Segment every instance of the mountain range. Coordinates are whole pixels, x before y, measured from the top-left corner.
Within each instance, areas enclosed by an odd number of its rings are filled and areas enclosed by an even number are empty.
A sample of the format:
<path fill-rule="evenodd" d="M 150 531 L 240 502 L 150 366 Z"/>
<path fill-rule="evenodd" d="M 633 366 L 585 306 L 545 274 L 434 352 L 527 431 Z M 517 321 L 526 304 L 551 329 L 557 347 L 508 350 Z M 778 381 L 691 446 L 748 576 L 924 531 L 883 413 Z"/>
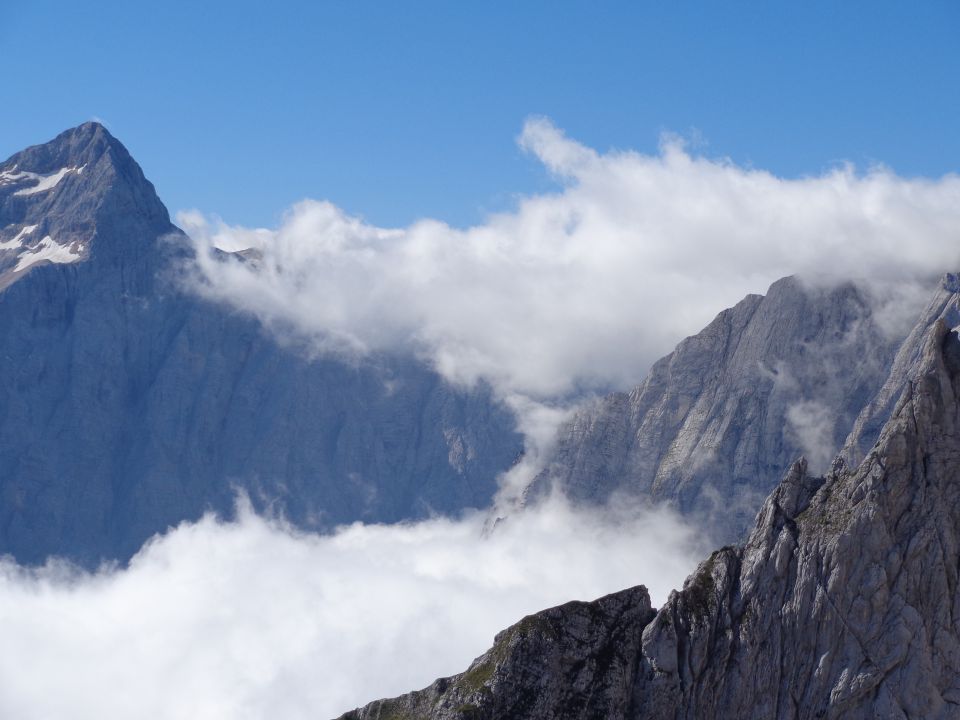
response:
<path fill-rule="evenodd" d="M 702 524 L 720 546 L 659 610 L 640 585 L 592 602 L 574 602 L 533 615 L 504 631 L 465 672 L 400 698 L 378 701 L 345 715 L 343 720 L 530 718 L 947 718 L 960 716 L 960 505 L 960 338 L 960 279 L 947 273 L 912 324 L 892 323 L 866 283 L 783 278 L 761 296 L 749 295 L 654 365 L 639 386 L 586 403 L 560 429 L 554 450 L 523 495 L 528 505 L 558 489 L 578 504 L 614 504 L 626 498 L 669 504 Z M 229 519 L 239 497 L 247 496 L 259 512 L 281 516 L 300 528 L 323 531 L 348 521 L 394 522 L 491 506 L 500 476 L 522 458 L 525 442 L 510 411 L 489 386 L 454 387 L 421 360 L 396 352 L 357 357 L 310 353 L 276 338 L 254 318 L 195 292 L 191 268 L 196 248 L 176 225 L 134 159 L 102 125 L 89 122 L 0 163 L 0 551 L 29 566 L 58 555 L 86 567 L 129 560 L 150 536 L 211 510 Z M 224 261 L 256 262 L 253 256 L 220 254 Z"/>

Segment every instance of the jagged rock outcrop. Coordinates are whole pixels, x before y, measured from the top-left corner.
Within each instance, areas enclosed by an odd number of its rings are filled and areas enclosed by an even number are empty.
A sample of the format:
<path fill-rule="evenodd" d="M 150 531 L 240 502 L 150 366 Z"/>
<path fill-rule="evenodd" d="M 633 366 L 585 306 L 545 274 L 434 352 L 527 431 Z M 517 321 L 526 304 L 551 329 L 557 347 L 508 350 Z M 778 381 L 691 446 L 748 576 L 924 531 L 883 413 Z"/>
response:
<path fill-rule="evenodd" d="M 862 289 L 851 283 L 830 287 L 812 287 L 791 276 L 772 284 L 766 296 L 752 295 L 722 313 L 703 331 L 681 342 L 673 352 L 656 363 L 643 383 L 628 393 L 613 393 L 579 413 L 560 430 L 555 456 L 528 491 L 534 497 L 557 485 L 577 501 L 604 502 L 616 493 L 626 492 L 659 501 L 670 500 L 682 511 L 708 520 L 719 543 L 740 542 L 766 495 L 774 488 L 785 467 L 803 454 L 818 471 L 825 470 L 842 445 L 856 417 L 883 384 L 903 335 L 875 316 L 875 301 Z"/>
<path fill-rule="evenodd" d="M 643 589 L 634 589 L 587 604 L 565 606 L 530 617 L 498 636 L 494 646 L 462 675 L 438 681 L 425 690 L 348 713 L 344 719 L 424 718 L 449 720 L 597 718 L 659 720 L 866 718 L 922 718 L 946 720 L 960 714 L 960 336 L 938 319 L 922 341 L 919 363 L 873 448 L 858 467 L 848 468 L 840 458 L 824 477 L 811 477 L 803 460 L 796 463 L 764 505 L 746 545 L 717 550 L 653 616 Z"/>
<path fill-rule="evenodd" d="M 511 416 L 483 387 L 472 393 L 453 389 L 431 370 L 406 357 L 376 357 L 361 362 L 306 356 L 278 346 L 252 319 L 198 298 L 182 287 L 183 263 L 191 251 L 149 183 L 123 146 L 98 124 L 88 123 L 0 163 L 0 551 L 32 564 L 58 553 L 90 566 L 103 558 L 127 559 L 152 534 L 211 509 L 230 515 L 237 489 L 248 491 L 257 507 L 282 511 L 296 524 L 320 528 L 352 520 L 392 521 L 487 504 L 496 490 L 496 478 L 523 450 Z"/>
<path fill-rule="evenodd" d="M 623 717 L 629 703 L 628 688 L 632 685 L 641 637 L 640 631 L 654 616 L 646 588 L 639 586 L 589 602 L 573 602 L 529 616 L 497 635 L 492 649 L 476 660 L 464 674 L 448 679 L 440 679 L 423 691 L 392 700 L 381 700 L 342 716 L 340 720 L 399 720 L 409 718 L 429 718 L 438 720 L 504 718 L 555 718 L 558 706 L 563 708 L 563 717 L 608 718 Z"/>

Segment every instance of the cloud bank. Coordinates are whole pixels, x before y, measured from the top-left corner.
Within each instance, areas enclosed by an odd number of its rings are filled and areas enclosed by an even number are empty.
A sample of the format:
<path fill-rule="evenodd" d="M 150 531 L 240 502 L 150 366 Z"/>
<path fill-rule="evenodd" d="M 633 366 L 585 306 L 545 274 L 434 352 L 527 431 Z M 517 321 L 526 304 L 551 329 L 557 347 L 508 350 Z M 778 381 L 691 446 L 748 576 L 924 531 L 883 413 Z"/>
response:
<path fill-rule="evenodd" d="M 656 157 L 622 150 L 600 153 L 568 138 L 545 119 L 527 121 L 519 141 L 561 184 L 558 192 L 522 198 L 514 211 L 493 215 L 482 225 L 461 230 L 429 218 L 400 229 L 377 228 L 327 202 L 305 200 L 290 208 L 278 229 L 244 229 L 190 211 L 177 218 L 199 247 L 198 290 L 256 316 L 283 336 L 308 340 L 316 350 L 349 353 L 405 348 L 418 352 L 451 381 L 469 383 L 484 377 L 502 392 L 545 400 L 589 390 L 634 385 L 650 365 L 684 336 L 699 331 L 717 312 L 785 275 L 797 273 L 819 282 L 850 278 L 897 285 L 930 277 L 960 266 L 960 177 L 952 175 L 936 180 L 902 178 L 879 166 L 863 174 L 843 165 L 815 177 L 784 179 L 762 171 L 690 154 L 679 139 L 666 139 Z M 255 261 L 218 261 L 209 251 L 214 247 L 229 251 L 255 248 Z"/>
<path fill-rule="evenodd" d="M 32 573 L 4 560 L 0 570 L 0 717 L 30 720 L 45 718 L 117 720 L 135 717 L 162 719 L 331 718 L 371 699 L 399 694 L 462 670 L 491 644 L 494 634 L 529 613 L 575 598 L 586 599 L 644 582 L 657 603 L 691 571 L 700 552 L 696 535 L 666 511 L 625 508 L 603 512 L 576 510 L 556 498 L 541 507 L 513 517 L 484 534 L 484 515 L 391 526 L 353 525 L 329 536 L 302 534 L 241 509 L 239 522 L 223 524 L 211 517 L 179 527 L 147 544 L 126 569 L 90 575 L 53 565 Z"/>

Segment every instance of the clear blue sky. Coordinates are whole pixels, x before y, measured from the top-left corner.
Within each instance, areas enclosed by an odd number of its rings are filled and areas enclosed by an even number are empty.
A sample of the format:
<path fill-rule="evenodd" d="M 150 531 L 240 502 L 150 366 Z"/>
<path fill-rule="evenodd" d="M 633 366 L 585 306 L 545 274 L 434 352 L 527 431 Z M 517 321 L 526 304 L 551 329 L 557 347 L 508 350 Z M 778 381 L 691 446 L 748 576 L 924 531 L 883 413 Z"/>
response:
<path fill-rule="evenodd" d="M 838 161 L 883 162 L 902 174 L 936 176 L 960 169 L 960 4 L 954 0 L 914 2 L 565 2 L 561 0 L 518 2 L 213 1 L 163 2 L 34 0 L 0 4 L 0 45 L 3 51 L 0 157 L 88 119 L 99 118 L 132 150 L 172 211 L 193 206 L 241 224 L 273 225 L 284 208 L 301 197 L 327 198 L 375 223 L 395 225 L 428 215 L 463 226 L 511 205 L 516 195 L 550 187 L 544 173 L 513 141 L 530 114 L 546 115 L 572 136 L 599 149 L 615 147 L 654 152 L 661 131 L 696 132 L 708 142 L 702 151 L 789 176 L 817 173 Z"/>

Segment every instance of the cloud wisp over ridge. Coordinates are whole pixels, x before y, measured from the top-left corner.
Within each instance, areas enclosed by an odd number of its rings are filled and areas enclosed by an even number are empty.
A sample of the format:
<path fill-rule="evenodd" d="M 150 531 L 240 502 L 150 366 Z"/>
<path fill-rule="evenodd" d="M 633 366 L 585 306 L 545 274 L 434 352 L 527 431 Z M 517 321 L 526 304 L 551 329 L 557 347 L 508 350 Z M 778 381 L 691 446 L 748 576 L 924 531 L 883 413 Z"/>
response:
<path fill-rule="evenodd" d="M 257 316 L 281 335 L 309 341 L 316 350 L 353 353 L 402 348 L 418 352 L 451 381 L 469 383 L 484 377 L 504 395 L 553 400 L 584 390 L 631 386 L 681 338 L 702 329 L 717 312 L 783 276 L 797 273 L 815 282 L 855 279 L 880 287 L 922 281 L 960 265 L 960 176 L 950 175 L 937 180 L 903 178 L 879 166 L 861 174 L 844 164 L 817 176 L 792 179 L 689 153 L 678 138 L 666 138 L 655 157 L 627 151 L 600 153 L 569 138 L 543 118 L 528 120 L 518 141 L 561 183 L 559 191 L 522 198 L 514 211 L 493 215 L 481 225 L 461 230 L 429 218 L 395 230 L 375 227 L 327 202 L 305 200 L 291 207 L 277 230 L 238 228 L 194 211 L 179 213 L 178 220 L 200 249 L 195 289 Z M 218 261 L 208 252 L 215 247 L 229 251 L 255 248 L 257 262 Z"/>
<path fill-rule="evenodd" d="M 657 603 L 692 570 L 702 549 L 696 534 L 669 512 L 633 506 L 603 511 L 575 510 L 557 497 L 485 532 L 485 514 L 399 525 L 352 525 L 328 536 L 305 534 L 257 516 L 243 505 L 237 522 L 221 523 L 212 517 L 184 524 L 147 544 L 125 569 L 88 574 L 53 564 L 34 572 L 0 560 L 0 716 L 29 720 L 52 717 L 109 720 L 147 715 L 157 719 L 329 718 L 376 697 L 395 695 L 460 670 L 489 646 L 495 633 L 531 612 L 575 598 L 586 599 L 645 581 Z"/>

